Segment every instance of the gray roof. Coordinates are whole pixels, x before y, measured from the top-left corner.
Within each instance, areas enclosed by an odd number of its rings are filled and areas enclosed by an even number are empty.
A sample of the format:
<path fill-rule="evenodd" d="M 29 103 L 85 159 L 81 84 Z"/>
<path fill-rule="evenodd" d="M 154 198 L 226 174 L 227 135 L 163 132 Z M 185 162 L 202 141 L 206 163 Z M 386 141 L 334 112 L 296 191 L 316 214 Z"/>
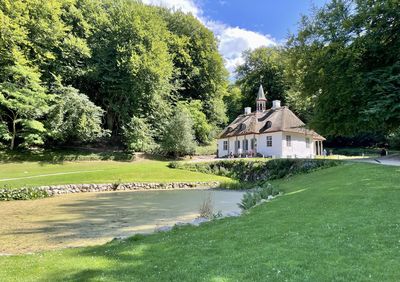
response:
<path fill-rule="evenodd" d="M 306 128 L 305 124 L 287 107 L 281 107 L 276 109 L 272 109 L 262 112 L 253 112 L 249 114 L 244 114 L 240 115 L 230 124 L 226 127 L 220 135 L 219 138 L 224 138 L 249 134 L 257 134 L 280 131 L 298 133 L 312 136 L 314 139 L 323 140 L 326 139 L 314 131 Z"/>
<path fill-rule="evenodd" d="M 257 96 L 257 100 L 267 100 L 265 95 L 264 92 L 262 85 L 260 85 Z"/>

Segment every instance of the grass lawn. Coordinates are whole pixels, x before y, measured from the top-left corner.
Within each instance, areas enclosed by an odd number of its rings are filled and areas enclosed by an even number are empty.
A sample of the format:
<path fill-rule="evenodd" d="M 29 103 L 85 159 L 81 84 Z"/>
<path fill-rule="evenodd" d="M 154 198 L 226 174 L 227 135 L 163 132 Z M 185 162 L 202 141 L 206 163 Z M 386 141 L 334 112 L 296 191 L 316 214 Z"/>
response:
<path fill-rule="evenodd" d="M 5 186 L 15 188 L 25 186 L 36 186 L 62 184 L 97 183 L 110 183 L 119 181 L 124 182 L 176 182 L 215 181 L 231 181 L 227 178 L 213 175 L 167 168 L 168 162 L 164 161 L 142 160 L 131 162 L 101 161 L 75 162 L 65 162 L 58 164 L 39 162 L 0 163 L 0 188 Z"/>
<path fill-rule="evenodd" d="M 398 207 L 400 202 L 399 167 L 380 166 L 371 164 L 351 163 L 275 182 L 286 194 L 269 203 L 256 207 L 243 217 L 226 219 L 204 224 L 199 227 L 182 227 L 167 233 L 132 237 L 124 242 L 112 242 L 103 246 L 64 250 L 27 255 L 0 258 L 0 281 L 64 280 L 97 281 L 319 281 L 400 281 L 400 220 Z"/>

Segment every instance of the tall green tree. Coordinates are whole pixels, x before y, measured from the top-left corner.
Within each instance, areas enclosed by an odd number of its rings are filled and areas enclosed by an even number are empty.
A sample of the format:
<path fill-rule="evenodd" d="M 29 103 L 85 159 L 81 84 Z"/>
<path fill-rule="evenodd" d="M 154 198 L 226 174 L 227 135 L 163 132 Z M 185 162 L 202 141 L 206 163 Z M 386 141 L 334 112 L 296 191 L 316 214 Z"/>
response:
<path fill-rule="evenodd" d="M 298 97 L 308 102 L 311 122 L 314 127 L 323 134 L 330 136 L 352 136 L 365 132 L 389 132 L 399 127 L 400 121 L 399 93 L 400 89 L 399 78 L 400 70 L 399 66 L 400 58 L 400 6 L 398 1 L 394 0 L 383 1 L 369 0 L 358 1 L 344 0 L 333 0 L 322 8 L 314 12 L 311 16 L 303 18 L 298 33 L 289 39 L 287 47 L 290 62 L 288 70 L 295 82 Z"/>
<path fill-rule="evenodd" d="M 229 119 L 229 121 L 233 121 L 238 115 L 243 113 L 244 109 L 245 102 L 244 101 L 244 96 L 239 86 L 233 84 L 229 86 L 227 95 L 225 96 L 224 97 L 224 101 L 226 105 L 227 109 L 227 115 Z M 252 106 L 252 104 L 249 104 L 245 106 Z M 254 98 L 253 101 L 254 103 Z"/>
<path fill-rule="evenodd" d="M 83 79 L 86 86 L 85 92 L 99 105 L 106 111 L 106 124 L 108 129 L 117 132 L 122 125 L 128 122 L 133 115 L 146 116 L 156 121 L 163 116 L 168 116 L 170 108 L 167 102 L 171 87 L 169 82 L 173 71 L 173 67 L 167 44 L 170 34 L 164 21 L 157 15 L 156 10 L 136 2 L 126 0 L 124 1 L 103 1 L 106 17 L 103 21 L 97 23 L 96 31 L 88 40 L 93 53 L 90 62 L 90 71 Z"/>
<path fill-rule="evenodd" d="M 285 70 L 283 61 L 282 50 L 274 47 L 261 47 L 251 51 L 244 51 L 244 58 L 245 62 L 236 68 L 237 80 L 237 84 L 240 88 L 243 95 L 243 102 L 242 107 L 250 107 L 255 108 L 255 100 L 260 84 L 263 85 L 264 91 L 265 91 L 270 104 L 276 99 L 285 102 L 285 96 L 284 94 L 287 88 L 285 81 L 284 70 Z"/>
<path fill-rule="evenodd" d="M 10 142 L 9 146 L 12 151 L 16 144 L 16 138 L 20 137 L 24 146 L 35 145 L 40 145 L 44 143 L 41 134 L 45 132 L 43 124 L 38 120 L 46 114 L 49 108 L 48 104 L 51 96 L 46 93 L 46 89 L 41 86 L 40 81 L 40 77 L 37 70 L 24 64 L 24 59 L 20 57 L 20 61 L 15 65 L 4 69 L 7 75 L 0 84 L 0 114 L 2 121 L 6 123 L 9 130 Z"/>
<path fill-rule="evenodd" d="M 193 122 L 193 128 L 195 136 L 197 142 L 201 144 L 207 144 L 211 141 L 214 136 L 212 136 L 214 126 L 208 122 L 206 115 L 202 111 L 203 106 L 201 100 L 193 100 L 189 102 L 182 102 L 178 103 L 177 108 L 179 111 L 183 111 L 190 116 Z"/>
<path fill-rule="evenodd" d="M 203 106 L 202 111 L 206 114 L 207 118 L 211 123 L 218 124 L 224 124 L 227 120 L 225 110 L 225 106 L 222 100 L 226 94 L 228 73 L 224 66 L 222 58 L 218 51 L 217 41 L 213 33 L 208 29 L 197 19 L 192 15 L 179 12 L 172 13 L 164 10 L 164 16 L 172 35 L 169 45 L 173 55 L 174 69 L 174 84 L 178 86 L 176 93 L 178 99 L 195 100 L 199 100 L 203 101 Z"/>

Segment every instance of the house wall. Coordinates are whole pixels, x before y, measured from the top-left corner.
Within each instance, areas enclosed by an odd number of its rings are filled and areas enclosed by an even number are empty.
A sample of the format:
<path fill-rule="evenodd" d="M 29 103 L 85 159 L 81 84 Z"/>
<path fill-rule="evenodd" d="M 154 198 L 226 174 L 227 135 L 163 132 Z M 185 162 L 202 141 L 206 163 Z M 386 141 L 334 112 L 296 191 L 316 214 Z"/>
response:
<path fill-rule="evenodd" d="M 261 154 L 265 157 L 272 157 L 277 158 L 281 157 L 282 153 L 282 132 L 271 132 L 273 133 L 263 134 L 257 135 L 257 153 Z M 272 147 L 267 147 L 267 136 L 272 136 Z"/>
<path fill-rule="evenodd" d="M 232 152 L 233 155 L 239 154 L 235 144 L 236 141 L 240 141 L 240 147 L 242 154 L 246 153 L 246 149 L 244 151 L 243 140 L 247 139 L 248 141 L 248 151 L 251 151 L 251 139 L 256 138 L 257 138 L 257 135 L 249 134 L 250 135 L 245 135 L 232 137 L 228 138 L 218 139 L 218 147 L 217 145 L 218 151 L 218 157 L 223 157 L 228 156 Z M 223 145 L 223 141 L 228 141 L 228 146 L 227 150 L 224 150 Z"/>
<path fill-rule="evenodd" d="M 235 146 L 235 141 L 239 139 L 242 153 L 246 153 L 243 147 L 243 139 L 249 139 L 249 151 L 251 148 L 251 139 L 256 138 L 256 152 L 261 154 L 265 157 L 282 158 L 311 158 L 315 157 L 315 143 L 312 136 L 307 136 L 303 134 L 284 132 L 273 132 L 271 133 L 258 134 L 254 135 L 252 134 L 248 135 L 231 137 L 230 138 L 218 139 L 218 157 L 226 157 L 232 152 L 234 155 L 238 153 Z M 267 136 L 272 136 L 272 147 L 267 147 Z M 291 135 L 291 145 L 289 148 L 286 143 L 286 135 Z M 223 150 L 223 141 L 228 141 L 228 146 L 227 150 Z M 306 137 L 310 138 L 310 147 L 306 148 Z"/>
<path fill-rule="evenodd" d="M 285 158 L 311 158 L 315 156 L 314 148 L 314 144 L 312 136 L 307 136 L 303 134 L 284 132 L 283 131 L 282 138 L 282 157 Z M 289 148 L 287 145 L 286 138 L 287 134 L 291 136 L 291 145 Z M 306 146 L 306 137 L 310 138 L 310 146 L 308 149 Z"/>

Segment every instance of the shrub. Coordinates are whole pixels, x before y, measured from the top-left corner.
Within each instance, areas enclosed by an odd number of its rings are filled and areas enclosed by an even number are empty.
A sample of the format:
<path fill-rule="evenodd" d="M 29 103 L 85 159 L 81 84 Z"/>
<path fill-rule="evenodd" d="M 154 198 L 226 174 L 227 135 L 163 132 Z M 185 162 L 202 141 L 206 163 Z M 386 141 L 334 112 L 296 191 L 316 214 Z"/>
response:
<path fill-rule="evenodd" d="M 257 204 L 257 200 L 254 193 L 250 192 L 248 192 L 244 194 L 240 204 L 238 204 L 240 208 L 244 210 L 248 210 L 249 209 Z"/>
<path fill-rule="evenodd" d="M 279 194 L 278 190 L 273 187 L 270 183 L 266 183 L 262 186 L 260 186 L 256 188 L 252 191 L 244 194 L 240 204 L 239 205 L 240 209 L 247 210 L 254 206 L 258 204 L 263 200 L 268 200 L 270 196 L 275 196 Z"/>
<path fill-rule="evenodd" d="M 49 195 L 46 190 L 41 190 L 36 188 L 28 187 L 17 189 L 10 189 L 6 187 L 3 188 L 5 189 L 0 189 L 0 201 L 21 200 L 27 200 L 43 198 L 49 197 Z"/>
<path fill-rule="evenodd" d="M 162 138 L 160 146 L 160 151 L 165 155 L 175 157 L 175 158 L 180 157 L 187 155 L 194 155 L 196 148 L 196 143 L 194 139 L 193 126 L 193 122 L 190 116 L 186 113 L 182 111 L 176 110 L 173 116 L 165 128 L 165 132 Z"/>
<path fill-rule="evenodd" d="M 127 125 L 123 127 L 123 132 L 124 142 L 129 150 L 136 152 L 144 152 L 149 153 L 154 149 L 156 145 L 153 138 L 153 134 L 151 130 L 149 125 L 145 119 L 133 116 L 130 121 Z"/>
<path fill-rule="evenodd" d="M 338 165 L 341 162 L 332 160 L 319 160 L 297 159 L 274 159 L 276 160 L 264 161 L 247 161 L 243 160 L 235 161 L 222 161 L 203 163 L 179 163 L 173 164 L 175 168 L 183 169 L 205 173 L 209 173 L 232 178 L 240 181 L 241 182 L 256 182 L 283 178 L 302 173 L 307 173 L 314 170 Z"/>
<path fill-rule="evenodd" d="M 214 211 L 213 204 L 211 193 L 209 193 L 205 199 L 204 198 L 203 202 L 200 207 L 199 212 L 199 217 L 202 217 L 212 219 L 214 216 L 213 209 Z"/>

